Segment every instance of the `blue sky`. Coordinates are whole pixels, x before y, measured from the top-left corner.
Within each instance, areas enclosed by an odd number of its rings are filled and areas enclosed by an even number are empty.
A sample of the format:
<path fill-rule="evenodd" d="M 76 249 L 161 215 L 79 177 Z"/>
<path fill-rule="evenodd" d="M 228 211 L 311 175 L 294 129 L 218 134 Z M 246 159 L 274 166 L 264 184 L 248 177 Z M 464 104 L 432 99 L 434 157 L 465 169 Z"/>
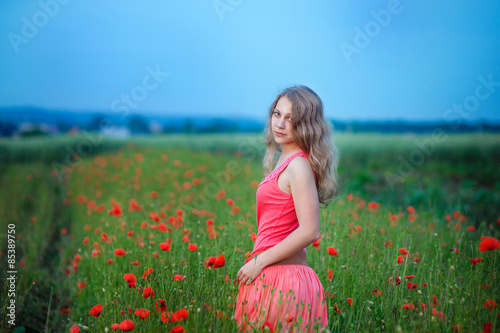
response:
<path fill-rule="evenodd" d="M 5 0 L 0 5 L 0 107 L 28 105 L 52 109 L 166 114 L 171 115 L 246 117 L 263 118 L 277 93 L 292 84 L 304 84 L 316 91 L 323 100 L 327 117 L 340 120 L 447 120 L 475 121 L 482 119 L 500 123 L 500 2 L 495 0 L 475 1 L 374 0 L 356 1 L 343 0 L 291 1 L 210 0 L 206 1 L 95 1 L 58 0 L 24 1 Z"/>

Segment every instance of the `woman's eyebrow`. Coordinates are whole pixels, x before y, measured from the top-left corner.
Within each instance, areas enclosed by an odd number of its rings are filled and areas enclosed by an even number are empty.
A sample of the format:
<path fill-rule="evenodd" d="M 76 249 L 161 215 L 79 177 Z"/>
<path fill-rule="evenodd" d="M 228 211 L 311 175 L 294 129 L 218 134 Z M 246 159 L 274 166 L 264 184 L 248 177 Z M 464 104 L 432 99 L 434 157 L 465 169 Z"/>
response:
<path fill-rule="evenodd" d="M 288 114 L 284 114 L 286 115 L 284 116 L 291 115 L 291 113 L 286 113 Z M 279 109 L 275 108 L 275 110 L 279 111 L 280 113 L 281 111 Z"/>

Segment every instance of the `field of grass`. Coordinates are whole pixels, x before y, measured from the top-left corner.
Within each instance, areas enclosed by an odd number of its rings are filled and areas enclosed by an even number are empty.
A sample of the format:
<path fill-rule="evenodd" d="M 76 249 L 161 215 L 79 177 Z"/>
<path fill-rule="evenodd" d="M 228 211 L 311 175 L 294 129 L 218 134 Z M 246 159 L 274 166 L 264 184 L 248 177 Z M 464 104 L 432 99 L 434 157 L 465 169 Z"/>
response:
<path fill-rule="evenodd" d="M 257 135 L 136 137 L 132 143 L 103 140 L 100 146 L 85 150 L 82 138 L 57 138 L 50 144 L 40 144 L 28 154 L 24 145 L 0 142 L 0 159 L 9 162 L 0 166 L 2 234 L 7 234 L 9 224 L 16 224 L 16 324 L 32 331 L 68 332 L 72 326 L 97 333 L 127 320 L 134 321 L 134 332 L 173 331 L 179 324 L 187 332 L 235 332 L 235 322 L 231 320 L 237 291 L 235 276 L 253 245 L 251 234 L 256 231 L 255 210 L 255 187 L 261 179 L 260 160 L 264 151 Z M 321 213 L 321 242 L 308 248 L 308 258 L 326 291 L 330 330 L 338 332 L 373 331 L 476 332 L 491 324 L 494 331 L 500 328 L 499 312 L 498 251 L 478 252 L 482 236 L 499 238 L 498 223 L 500 142 L 498 135 L 457 135 L 438 140 L 429 136 L 344 135 L 335 139 L 340 152 L 339 175 L 343 189 L 340 197 Z M 7 330 L 8 283 L 5 272 L 2 281 L 0 331 Z M 7 238 L 3 238 L 0 269 L 7 272 Z M 204 264 L 209 257 L 224 257 L 224 265 L 215 269 Z M 137 279 L 136 288 L 130 288 L 123 276 L 131 272 Z M 91 308 L 102 304 L 102 313 L 97 317 L 90 315 Z M 141 319 L 133 312 L 140 309 L 149 310 L 147 318 Z M 159 299 L 165 301 L 166 311 L 163 315 L 156 308 Z M 154 293 L 147 298 L 143 291 L 149 286 Z M 334 247 L 338 255 L 329 255 L 328 247 Z M 479 257 L 483 259 L 475 265 L 470 260 Z M 167 313 L 177 313 L 174 323 Z"/>

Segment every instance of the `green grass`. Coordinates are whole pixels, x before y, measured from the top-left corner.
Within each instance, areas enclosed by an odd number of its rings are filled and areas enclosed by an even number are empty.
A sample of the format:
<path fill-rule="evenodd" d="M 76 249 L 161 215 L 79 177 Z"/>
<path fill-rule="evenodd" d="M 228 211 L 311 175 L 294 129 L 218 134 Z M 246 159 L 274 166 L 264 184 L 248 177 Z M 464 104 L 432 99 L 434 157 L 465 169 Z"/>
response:
<path fill-rule="evenodd" d="M 340 152 L 339 179 L 344 192 L 352 192 L 391 206 L 404 207 L 410 205 L 417 207 L 431 207 L 441 213 L 452 210 L 460 210 L 474 226 L 482 223 L 495 224 L 498 217 L 496 207 L 500 206 L 500 174 L 497 170 L 500 163 L 500 135 L 488 133 L 458 134 L 448 133 L 440 135 L 386 134 L 366 133 L 362 134 L 336 133 L 335 142 Z M 78 136 L 68 137 L 64 136 L 18 140 L 0 140 L 0 172 L 11 163 L 38 161 L 50 165 L 60 180 L 84 160 L 105 152 L 116 151 L 131 145 L 146 147 L 184 147 L 192 150 L 228 154 L 240 151 L 243 159 L 249 162 L 261 163 L 264 152 L 261 134 L 188 134 L 133 137 L 127 140 L 102 137 L 99 132 L 90 132 Z"/>
<path fill-rule="evenodd" d="M 96 151 L 109 153 L 65 161 L 58 150 L 69 143 L 58 137 L 58 146 L 34 146 L 40 163 L 4 165 L 0 166 L 2 234 L 10 223 L 16 223 L 18 277 L 18 324 L 35 331 L 67 331 L 75 323 L 99 332 L 125 319 L 132 319 L 136 324 L 135 331 L 167 331 L 180 323 L 189 331 L 234 332 L 235 324 L 230 320 L 238 288 L 231 281 L 244 261 L 244 253 L 252 249 L 251 232 L 256 231 L 254 182 L 261 179 L 260 161 L 263 153 L 258 136 L 177 136 L 134 138 L 133 143 L 104 141 Z M 392 188 L 385 180 L 384 172 L 397 173 L 398 155 L 407 159 L 416 146 L 415 139 L 426 140 L 427 136 L 337 135 L 337 145 L 341 154 L 339 170 L 343 191 L 338 200 L 322 211 L 320 249 L 308 248 L 308 258 L 327 292 L 329 323 L 334 331 L 380 331 L 383 324 L 386 331 L 451 331 L 452 325 L 463 325 L 463 331 L 480 331 L 486 321 L 499 328 L 498 307 L 490 311 L 482 307 L 486 298 L 498 301 L 498 251 L 478 253 L 481 235 L 499 237 L 497 228 L 499 175 L 494 172 L 494 164 L 498 165 L 498 136 L 449 135 L 425 160 Z M 187 320 L 177 323 L 163 323 L 153 304 L 158 297 L 166 300 L 168 312 L 186 308 L 190 311 Z M 138 291 L 128 287 L 122 275 L 128 272 L 135 273 L 140 288 L 151 286 L 155 293 L 153 298 L 142 298 Z M 201 264 L 206 257 L 225 255 L 227 264 L 218 270 L 207 269 Z M 26 155 L 25 146 L 1 143 L 12 161 Z M 157 213 L 172 230 L 166 233 L 151 229 L 151 212 Z M 149 319 L 142 320 L 131 314 L 122 315 L 129 307 L 150 309 Z M 183 211 L 183 227 L 169 226 L 168 218 L 177 214 L 177 208 Z M 213 217 L 218 238 L 209 238 L 205 221 Z M 108 215 L 113 199 L 120 203 L 124 216 Z M 190 253 L 181 239 L 186 233 L 199 250 Z M 399 248 L 407 248 L 410 253 L 402 265 L 396 263 Z M 103 304 L 103 311 L 99 319 L 89 315 L 90 307 Z M 411 281 L 419 285 L 416 290 L 407 289 L 405 275 L 416 275 Z M 130 199 L 137 199 L 143 211 L 128 211 Z M 88 201 L 106 206 L 102 212 L 88 210 Z M 157 244 L 172 239 L 171 251 L 163 252 Z M 416 220 L 412 223 L 406 207 L 411 204 L 416 208 Z M 366 208 L 369 201 L 377 201 L 382 206 L 375 212 Z M 103 252 L 94 258 L 91 251 L 97 241 Z M 336 257 L 328 256 L 327 246 L 334 246 L 340 254 Z M 123 257 L 115 257 L 113 250 L 123 247 L 128 253 Z M 232 198 L 241 211 L 233 212 L 226 200 Z M 155 270 L 146 280 L 141 276 L 147 266 Z M 1 265 L 6 265 L 6 244 L 2 244 Z M 401 277 L 401 285 L 387 284 L 388 278 Z M 483 217 L 479 218 L 473 207 L 463 204 L 471 199 Z M 468 260 L 482 256 L 484 261 L 474 266 Z M 82 256 L 76 271 L 72 261 L 75 255 Z M 218 200 L 213 197 L 223 188 L 227 196 Z M 5 305 L 2 309 L 2 331 L 6 328 Z M 3 284 L 1 304 L 7 304 L 6 290 Z M 446 316 L 444 320 L 432 315 L 432 308 Z M 405 303 L 414 303 L 415 310 L 401 309 Z M 186 276 L 184 281 L 172 281 L 175 274 Z M 103 232 L 111 239 L 110 243 L 100 240 Z M 87 288 L 78 289 L 77 282 L 87 282 Z M 397 223 L 389 221 L 389 214 L 398 216 Z M 78 195 L 86 196 L 87 202 L 77 202 Z M 476 231 L 465 231 L 468 225 L 476 225 Z M 353 233 L 354 225 L 362 227 L 360 233 Z M 192 185 L 193 178 L 201 180 L 199 186 Z M 73 138 L 70 145 L 77 147 L 79 141 Z M 192 183 L 190 190 L 183 187 L 186 181 Z M 433 294 L 437 297 L 437 306 L 432 306 Z M 457 218 L 445 219 L 458 210 Z M 85 237 L 90 237 L 88 245 L 81 244 Z M 149 228 L 140 228 L 143 221 L 148 222 Z M 130 265 L 135 260 L 141 261 L 141 266 Z M 380 297 L 373 294 L 374 288 L 381 291 Z M 347 305 L 347 298 L 353 298 L 353 306 Z M 70 314 L 59 314 L 68 306 Z M 354 194 L 352 201 L 346 198 L 349 193 Z M 334 278 L 327 279 L 330 268 Z M 335 302 L 342 313 L 334 311 Z M 490 288 L 478 288 L 487 282 Z M 428 305 L 424 311 L 418 302 Z M 21 259 L 27 265 L 19 268 Z M 418 252 L 420 261 L 413 262 Z M 150 197 L 157 190 L 158 197 Z"/>
<path fill-rule="evenodd" d="M 70 219 L 63 208 L 62 199 L 66 194 L 61 192 L 58 180 L 51 174 L 51 168 L 41 163 L 11 165 L 0 177 L 0 200 L 1 260 L 0 264 L 1 278 L 0 303 L 2 307 L 0 323 L 0 331 L 7 332 L 7 312 L 6 306 L 12 297 L 7 298 L 9 285 L 6 281 L 7 271 L 16 270 L 16 310 L 17 326 L 36 331 L 55 328 L 56 322 L 63 320 L 56 308 L 68 303 L 65 289 L 60 287 L 66 276 L 59 275 L 60 261 L 59 246 L 65 246 L 60 237 L 61 228 L 71 228 Z M 15 225 L 15 257 L 16 261 L 14 269 L 7 268 L 7 233 L 11 224 Z M 52 291 L 54 297 L 50 300 Z"/>

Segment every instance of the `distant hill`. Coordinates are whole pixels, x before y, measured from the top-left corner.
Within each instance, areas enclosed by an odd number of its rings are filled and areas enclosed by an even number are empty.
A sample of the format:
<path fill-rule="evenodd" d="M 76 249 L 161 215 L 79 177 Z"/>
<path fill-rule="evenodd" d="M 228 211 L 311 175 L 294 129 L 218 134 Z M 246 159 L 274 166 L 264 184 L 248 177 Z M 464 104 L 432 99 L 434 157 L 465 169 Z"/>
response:
<path fill-rule="evenodd" d="M 18 135 L 24 131 L 34 130 L 30 126 L 43 124 L 42 130 L 51 134 L 64 133 L 71 129 L 84 130 L 101 130 L 104 126 L 125 129 L 131 134 L 193 132 L 191 133 L 244 132 L 261 132 L 265 125 L 265 119 L 199 116 L 168 115 L 150 114 L 129 114 L 125 115 L 107 112 L 84 112 L 53 110 L 32 107 L 13 107 L 9 108 L 0 108 L 0 136 L 7 136 Z M 500 132 L 500 124 L 495 124 L 484 122 L 475 123 L 441 122 L 378 121 L 343 121 L 331 119 L 333 125 L 336 131 L 348 132 L 415 133 L 429 133 L 438 128 L 446 132 Z M 40 131 L 40 127 L 35 130 Z"/>

